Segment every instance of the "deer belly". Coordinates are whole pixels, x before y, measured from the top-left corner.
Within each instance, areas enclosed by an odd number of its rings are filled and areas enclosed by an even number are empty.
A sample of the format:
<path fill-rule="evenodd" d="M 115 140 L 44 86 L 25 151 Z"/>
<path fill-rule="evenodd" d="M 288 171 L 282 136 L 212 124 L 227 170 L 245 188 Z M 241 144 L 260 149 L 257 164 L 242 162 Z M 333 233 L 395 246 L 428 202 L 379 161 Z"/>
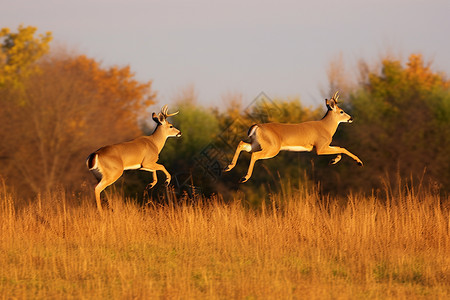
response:
<path fill-rule="evenodd" d="M 124 167 L 124 170 L 132 170 L 141 168 L 143 166 L 140 164 L 136 164 L 132 165 L 129 165 Z"/>
<path fill-rule="evenodd" d="M 284 146 L 279 150 L 290 151 L 300 152 L 307 151 L 312 151 L 313 147 L 313 146 L 308 147 L 302 146 Z"/>

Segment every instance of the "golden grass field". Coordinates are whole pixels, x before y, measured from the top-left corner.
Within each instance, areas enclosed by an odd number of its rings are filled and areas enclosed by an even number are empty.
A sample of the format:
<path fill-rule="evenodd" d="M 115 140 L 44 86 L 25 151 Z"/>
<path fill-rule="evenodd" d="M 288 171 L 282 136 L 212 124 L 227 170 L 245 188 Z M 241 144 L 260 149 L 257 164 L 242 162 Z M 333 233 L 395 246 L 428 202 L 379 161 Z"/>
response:
<path fill-rule="evenodd" d="M 118 196 L 111 196 L 113 210 L 106 210 L 102 216 L 96 210 L 93 197 L 66 194 L 62 191 L 38 198 L 30 204 L 16 206 L 14 197 L 3 188 L 0 193 L 0 299 L 56 299 L 65 298 L 88 299 L 313 299 L 398 299 L 411 298 L 448 299 L 450 295 L 450 201 L 429 192 L 401 191 L 397 195 L 378 199 L 373 196 L 351 195 L 343 199 L 320 196 L 318 192 L 287 188 L 281 193 L 272 196 L 270 201 L 258 208 L 249 208 L 243 195 L 226 204 L 219 197 L 208 199 L 195 198 L 193 202 L 170 205 L 149 204 L 145 208 Z"/>

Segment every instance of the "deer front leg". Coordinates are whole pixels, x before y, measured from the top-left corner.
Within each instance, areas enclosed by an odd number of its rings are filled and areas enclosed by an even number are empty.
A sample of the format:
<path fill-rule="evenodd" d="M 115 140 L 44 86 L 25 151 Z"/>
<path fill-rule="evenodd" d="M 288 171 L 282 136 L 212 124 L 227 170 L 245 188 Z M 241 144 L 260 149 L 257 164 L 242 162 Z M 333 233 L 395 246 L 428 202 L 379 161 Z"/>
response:
<path fill-rule="evenodd" d="M 146 188 L 146 189 L 150 189 L 154 187 L 156 185 L 157 181 L 157 175 L 155 170 L 150 169 L 141 167 L 140 170 L 142 170 L 146 171 L 151 172 L 153 177 L 153 181 L 148 184 Z"/>
<path fill-rule="evenodd" d="M 227 172 L 234 168 L 237 162 L 239 156 L 242 151 L 251 152 L 252 150 L 251 144 L 241 141 L 238 145 L 231 163 L 223 170 L 226 172 Z"/>
<path fill-rule="evenodd" d="M 341 154 L 338 154 L 335 158 L 331 160 L 329 164 L 332 164 L 333 165 L 337 163 L 341 160 L 342 156 Z"/>
<path fill-rule="evenodd" d="M 346 149 L 344 148 L 333 146 L 324 146 L 326 147 L 317 148 L 316 152 L 317 152 L 318 155 L 339 154 L 345 154 L 352 158 L 356 161 L 358 165 L 363 166 L 363 164 L 361 160 L 355 155 Z M 339 155 L 331 162 L 337 163 L 340 160 Z"/>
<path fill-rule="evenodd" d="M 164 172 L 166 179 L 165 184 L 168 186 L 171 180 L 171 176 L 169 172 L 167 171 L 163 165 L 155 163 L 154 163 L 150 165 L 144 165 L 139 169 L 143 170 L 153 172 L 153 181 L 150 188 L 151 188 L 156 184 L 157 180 L 156 171 L 159 171 L 157 170 Z"/>

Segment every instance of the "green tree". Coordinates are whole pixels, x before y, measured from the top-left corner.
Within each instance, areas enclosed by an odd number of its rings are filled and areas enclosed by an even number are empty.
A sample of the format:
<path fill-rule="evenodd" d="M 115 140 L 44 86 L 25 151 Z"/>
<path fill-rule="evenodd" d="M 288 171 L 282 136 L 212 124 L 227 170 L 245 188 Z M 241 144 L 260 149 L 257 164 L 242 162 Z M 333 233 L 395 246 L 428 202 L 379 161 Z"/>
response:
<path fill-rule="evenodd" d="M 405 66 L 399 60 L 391 59 L 384 59 L 381 64 L 381 68 L 372 70 L 367 69 L 364 80 L 350 95 L 351 113 L 356 121 L 348 128 L 348 133 L 345 137 L 353 150 L 361 157 L 365 164 L 364 170 L 350 170 L 344 167 L 338 176 L 341 184 L 351 187 L 369 188 L 378 186 L 383 181 L 391 184 L 398 178 L 408 179 L 412 177 L 417 183 L 424 178 L 428 181 L 437 183 L 443 188 L 448 190 L 450 183 L 450 163 L 447 152 L 450 147 L 450 96 L 449 83 L 444 74 L 433 72 L 428 64 L 424 62 L 421 55 L 412 54 Z"/>
<path fill-rule="evenodd" d="M 180 113 L 173 118 L 172 122 L 176 128 L 180 129 L 182 133 L 182 137 L 175 140 L 168 141 L 161 153 L 160 158 L 161 162 L 174 174 L 180 178 L 174 178 L 183 182 L 174 182 L 175 185 L 181 185 L 191 176 L 190 183 L 202 188 L 205 193 L 211 190 L 210 184 L 203 171 L 200 166 L 196 163 L 196 159 L 201 152 L 219 133 L 218 121 L 211 109 L 204 108 L 188 102 L 178 102 L 178 108 Z"/>

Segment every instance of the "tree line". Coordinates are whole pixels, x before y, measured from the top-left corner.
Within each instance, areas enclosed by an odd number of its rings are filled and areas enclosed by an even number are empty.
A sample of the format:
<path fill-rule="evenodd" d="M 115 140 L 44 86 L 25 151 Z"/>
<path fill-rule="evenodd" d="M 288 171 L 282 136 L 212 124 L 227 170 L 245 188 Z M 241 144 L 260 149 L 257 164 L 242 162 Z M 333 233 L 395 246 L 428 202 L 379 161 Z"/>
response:
<path fill-rule="evenodd" d="M 351 85 L 335 65 L 330 65 L 329 97 L 340 89 L 343 108 L 355 119 L 354 123 L 340 125 L 332 144 L 343 146 L 359 156 L 366 166 L 357 169 L 352 160 L 345 157 L 336 166 L 328 166 L 329 157 L 319 157 L 312 153 L 281 152 L 275 159 L 256 162 L 254 174 L 250 181 L 242 185 L 237 183 L 248 167 L 249 155 L 245 153 L 236 168 L 229 175 L 221 172 L 231 158 L 240 139 L 245 139 L 248 126 L 260 122 L 276 122 L 295 123 L 322 118 L 325 113 L 324 99 L 318 100 L 316 107 L 305 107 L 299 99 L 271 99 L 269 95 L 262 94 L 246 107 L 240 95 L 228 95 L 225 100 L 228 106 L 223 109 L 201 107 L 196 102 L 195 90 L 184 90 L 171 105 L 181 113 L 170 121 L 184 133 L 180 140 L 168 140 L 161 154 L 160 160 L 174 177 L 172 184 L 179 194 L 203 193 L 207 195 L 218 193 L 230 198 L 236 193 L 245 193 L 249 202 L 258 202 L 269 193 L 284 190 L 286 181 L 299 187 L 319 183 L 322 192 L 346 195 L 351 191 L 368 193 L 391 189 L 400 181 L 407 181 L 418 186 L 432 187 L 438 193 L 448 193 L 450 184 L 450 161 L 447 156 L 450 145 L 450 100 L 449 81 L 444 73 L 434 71 L 420 54 L 411 54 L 406 62 L 387 56 L 373 66 L 361 60 L 357 68 L 360 76 Z M 62 187 L 71 191 L 79 191 L 87 186 L 91 188 L 95 181 L 84 164 L 88 154 L 104 145 L 126 141 L 143 134 L 151 134 L 154 128 L 150 113 L 157 110 L 157 93 L 152 87 L 152 81 L 140 82 L 129 67 L 106 67 L 94 59 L 60 49 L 50 50 L 51 33 L 36 35 L 37 28 L 20 26 L 16 33 L 4 28 L 0 31 L 1 50 L 0 55 L 0 176 L 23 197 L 30 197 Z M 151 175 L 144 172 L 129 171 L 117 185 L 123 186 L 125 194 L 143 199 L 160 195 L 165 188 L 159 185 L 152 191 L 145 190 L 146 184 L 151 181 Z"/>
<path fill-rule="evenodd" d="M 64 50 L 49 52 L 50 33 L 34 37 L 37 28 L 20 26 L 17 33 L 13 33 L 6 29 L 2 29 L 0 37 L 2 43 L 0 59 L 0 137 L 1 141 L 0 150 L 1 176 L 21 194 L 28 196 L 50 191 L 61 186 L 70 190 L 79 188 L 86 177 L 84 162 L 88 153 L 106 144 L 128 139 L 141 134 L 141 122 L 149 117 L 148 107 L 155 103 L 156 95 L 151 86 L 152 81 L 144 82 L 138 81 L 129 67 L 104 67 L 97 61 L 84 55 L 72 54 Z"/>

